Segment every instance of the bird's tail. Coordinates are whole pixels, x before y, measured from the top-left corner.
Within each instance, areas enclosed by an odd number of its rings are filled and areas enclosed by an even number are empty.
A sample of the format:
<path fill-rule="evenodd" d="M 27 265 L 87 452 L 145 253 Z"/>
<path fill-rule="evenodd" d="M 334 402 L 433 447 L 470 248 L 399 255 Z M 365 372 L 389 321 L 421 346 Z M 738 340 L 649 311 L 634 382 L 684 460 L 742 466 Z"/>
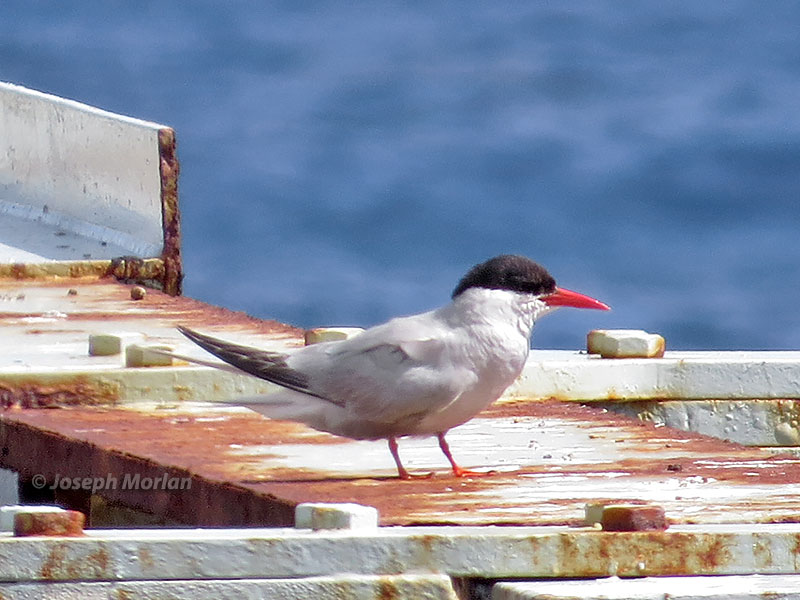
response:
<path fill-rule="evenodd" d="M 344 405 L 326 398 L 310 387 L 308 378 L 305 374 L 290 368 L 287 363 L 288 355 L 237 344 L 209 336 L 181 326 L 177 329 L 188 338 L 224 362 L 209 361 L 192 357 L 172 355 L 192 362 L 234 372 L 240 374 L 244 372 L 278 385 L 283 389 L 264 395 L 237 398 L 222 402 L 230 405 L 243 406 L 273 419 L 288 420 L 300 422 L 322 431 L 330 431 L 333 424 L 341 420 L 342 414 L 345 410 Z"/>
<path fill-rule="evenodd" d="M 287 363 L 288 355 L 276 352 L 266 351 L 253 347 L 233 343 L 200 333 L 179 325 L 178 330 L 189 339 L 201 347 L 239 370 L 279 385 L 285 388 L 313 396 L 322 397 L 318 392 L 311 388 L 309 378 L 304 374 L 289 367 Z"/>
<path fill-rule="evenodd" d="M 188 362 L 194 364 L 211 367 L 217 369 L 226 371 L 240 375 L 243 374 L 241 370 L 227 363 L 219 361 L 207 360 L 174 352 L 175 351 L 161 349 L 148 346 L 147 351 L 156 354 L 161 355 Z"/>

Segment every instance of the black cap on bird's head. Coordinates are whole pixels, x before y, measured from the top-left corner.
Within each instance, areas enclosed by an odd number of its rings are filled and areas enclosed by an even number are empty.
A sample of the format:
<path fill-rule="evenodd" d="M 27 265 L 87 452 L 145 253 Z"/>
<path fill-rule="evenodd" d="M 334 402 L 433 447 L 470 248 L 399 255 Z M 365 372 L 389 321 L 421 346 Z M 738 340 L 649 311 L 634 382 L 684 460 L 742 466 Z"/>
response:
<path fill-rule="evenodd" d="M 452 294 L 453 299 L 469 288 L 501 289 L 537 295 L 552 293 L 556 287 L 554 278 L 539 264 L 525 257 L 516 255 L 499 255 L 473 267 L 469 271 L 460 281 Z"/>
<path fill-rule="evenodd" d="M 568 306 L 608 310 L 608 306 L 594 299 L 572 291 L 557 287 L 554 279 L 544 267 L 526 257 L 517 255 L 499 255 L 475 266 L 459 282 L 452 294 L 454 299 L 470 288 L 479 288 L 505 290 L 537 296 L 549 306 Z"/>

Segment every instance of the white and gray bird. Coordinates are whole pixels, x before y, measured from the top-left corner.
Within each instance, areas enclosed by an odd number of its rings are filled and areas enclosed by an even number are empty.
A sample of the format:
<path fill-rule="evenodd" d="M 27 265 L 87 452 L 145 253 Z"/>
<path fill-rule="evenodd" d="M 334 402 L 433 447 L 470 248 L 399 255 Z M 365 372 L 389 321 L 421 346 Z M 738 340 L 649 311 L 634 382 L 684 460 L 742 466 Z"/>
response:
<path fill-rule="evenodd" d="M 608 306 L 590 297 L 557 287 L 553 278 L 542 266 L 522 256 L 501 255 L 473 267 L 456 286 L 450 303 L 432 311 L 391 320 L 345 340 L 319 343 L 285 353 L 270 352 L 217 339 L 180 326 L 179 330 L 199 346 L 239 370 L 282 386 L 281 391 L 234 402 L 272 418 L 300 422 L 322 431 L 354 439 L 387 439 L 400 479 L 411 479 L 398 454 L 397 438 L 404 436 L 437 436 L 440 447 L 450 463 L 455 477 L 474 474 L 456 465 L 444 436 L 448 430 L 464 423 L 495 401 L 518 377 L 529 353 L 531 332 L 536 319 L 561 306 L 607 310 Z"/>

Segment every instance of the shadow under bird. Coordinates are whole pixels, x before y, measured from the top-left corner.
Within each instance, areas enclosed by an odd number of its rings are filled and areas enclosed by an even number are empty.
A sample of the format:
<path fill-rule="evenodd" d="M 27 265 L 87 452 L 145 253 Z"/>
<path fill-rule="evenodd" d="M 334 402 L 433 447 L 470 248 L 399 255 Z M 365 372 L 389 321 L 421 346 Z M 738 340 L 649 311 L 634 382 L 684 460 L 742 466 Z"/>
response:
<path fill-rule="evenodd" d="M 529 352 L 531 332 L 536 319 L 562 306 L 606 310 L 610 308 L 597 300 L 557 286 L 546 269 L 526 257 L 503 254 L 473 267 L 457 284 L 450 303 L 430 312 L 392 319 L 345 340 L 319 343 L 281 354 L 217 339 L 180 326 L 181 333 L 228 365 L 188 358 L 195 362 L 232 370 L 229 366 L 283 387 L 277 392 L 230 402 L 249 408 L 271 418 L 301 422 L 312 428 L 353 439 L 386 439 L 402 480 L 414 477 L 402 466 L 396 438 L 404 436 L 436 436 L 455 476 L 477 475 L 457 465 L 444 438 L 447 431 L 466 422 L 501 396 L 521 373 Z"/>

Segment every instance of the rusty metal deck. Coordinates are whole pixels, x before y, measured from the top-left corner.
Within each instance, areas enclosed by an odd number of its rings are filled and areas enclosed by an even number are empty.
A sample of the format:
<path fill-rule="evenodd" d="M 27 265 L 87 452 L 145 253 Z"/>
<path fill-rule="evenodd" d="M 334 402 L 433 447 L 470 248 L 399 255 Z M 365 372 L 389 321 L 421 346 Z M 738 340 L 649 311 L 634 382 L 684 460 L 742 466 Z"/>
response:
<path fill-rule="evenodd" d="M 583 518 L 584 503 L 604 499 L 649 501 L 662 505 L 673 523 L 788 522 L 800 520 L 800 459 L 662 427 L 576 404 L 507 398 L 448 435 L 452 449 L 463 466 L 495 471 L 483 478 L 453 479 L 434 439 L 402 439 L 400 451 L 407 466 L 417 472 L 436 471 L 428 480 L 399 481 L 384 442 L 355 442 L 311 430 L 299 425 L 269 420 L 246 410 L 207 402 L 267 390 L 268 384 L 246 376 L 240 377 L 204 367 L 124 368 L 119 357 L 88 357 L 87 338 L 92 331 L 137 331 L 149 341 L 174 344 L 183 352 L 192 348 L 173 328 L 180 323 L 278 349 L 301 345 L 303 331 L 151 290 L 143 300 L 131 300 L 129 287 L 109 279 L 0 280 L 0 400 L 6 408 L 0 419 L 0 466 L 19 472 L 27 485 L 39 474 L 48 488 L 53 482 L 87 478 L 104 480 L 93 496 L 152 515 L 155 522 L 197 525 L 291 525 L 295 504 L 308 501 L 355 502 L 378 507 L 383 525 L 436 524 L 578 524 Z M 52 490 L 64 502 L 92 508 L 85 482 L 76 490 Z M 154 483 L 190 478 L 190 489 L 161 489 Z M 122 484 L 136 475 L 150 482 L 150 489 Z"/>
<path fill-rule="evenodd" d="M 382 525 L 437 524 L 580 524 L 585 503 L 603 499 L 644 500 L 663 505 L 672 523 L 789 522 L 800 521 L 800 460 L 627 419 L 596 409 L 566 403 L 510 402 L 499 405 L 451 433 L 451 446 L 466 466 L 491 468 L 497 472 L 478 478 L 456 479 L 446 469 L 434 440 L 405 440 L 400 449 L 411 469 L 436 471 L 432 479 L 398 481 L 388 452 L 382 442 L 355 442 L 309 430 L 302 426 L 273 421 L 241 409 L 212 406 L 37 409 L 8 409 L 0 421 L 1 465 L 21 472 L 26 479 L 43 476 L 49 484 L 65 478 L 91 478 L 100 482 L 97 492 L 109 500 L 152 514 L 165 521 L 197 525 L 292 525 L 294 505 L 306 501 L 355 502 L 378 507 Z M 158 481 L 192 478 L 187 489 L 126 489 L 122 478 L 136 475 Z"/>
<path fill-rule="evenodd" d="M 142 300 L 132 300 L 131 287 L 107 278 L 28 278 L 22 273 L 19 279 L 0 279 L 0 405 L 45 406 L 49 404 L 110 404 L 154 398 L 163 402 L 198 399 L 204 400 L 265 391 L 270 386 L 253 378 L 228 374 L 204 367 L 158 368 L 124 368 L 124 355 L 89 356 L 89 334 L 106 333 L 137 333 L 144 343 L 159 343 L 188 348 L 192 345 L 174 329 L 177 324 L 187 324 L 213 331 L 217 327 L 235 338 L 239 332 L 246 331 L 249 342 L 276 349 L 302 345 L 302 331 L 273 321 L 265 321 L 183 297 L 175 297 L 150 289 Z"/>

